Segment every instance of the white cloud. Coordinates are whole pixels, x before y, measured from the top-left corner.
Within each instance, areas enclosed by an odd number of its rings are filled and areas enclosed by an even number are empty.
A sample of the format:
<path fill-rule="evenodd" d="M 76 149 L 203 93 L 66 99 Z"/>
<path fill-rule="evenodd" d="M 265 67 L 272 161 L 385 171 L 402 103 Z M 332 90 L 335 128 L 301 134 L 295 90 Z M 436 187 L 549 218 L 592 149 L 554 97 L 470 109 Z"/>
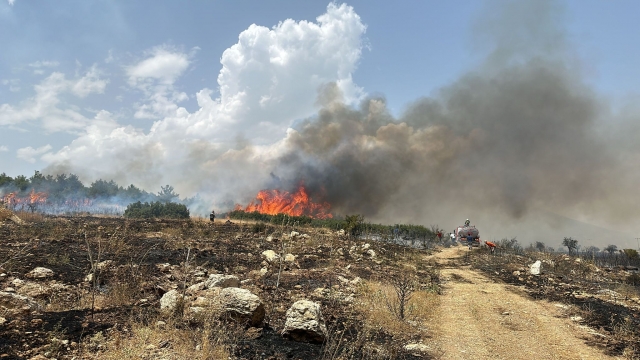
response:
<path fill-rule="evenodd" d="M 0 146 L 0 152 L 8 152 L 9 150 L 7 146 Z"/>
<path fill-rule="evenodd" d="M 15 2 L 15 0 L 8 0 L 8 4 L 11 6 L 13 6 Z"/>
<path fill-rule="evenodd" d="M 84 97 L 92 93 L 102 93 L 108 81 L 100 78 L 98 69 L 94 65 L 83 77 L 71 80 L 66 79 L 65 75 L 59 72 L 54 72 L 40 83 L 34 86 L 35 96 L 27 99 L 20 105 L 14 106 L 6 103 L 0 105 L 0 126 L 6 125 L 11 126 L 26 122 L 39 121 L 46 132 L 66 131 L 77 133 L 92 121 L 82 115 L 76 107 L 60 102 L 60 95 L 69 92 L 79 97 Z"/>
<path fill-rule="evenodd" d="M 80 97 L 85 97 L 92 93 L 103 93 L 109 80 L 101 79 L 100 76 L 100 72 L 94 64 L 85 75 L 72 85 L 72 92 L 76 95 Z"/>
<path fill-rule="evenodd" d="M 20 91 L 20 79 L 3 79 L 2 82 L 3 85 L 8 85 L 11 92 L 16 92 Z"/>
<path fill-rule="evenodd" d="M 30 63 L 29 66 L 32 67 L 36 68 L 49 67 L 57 67 L 59 64 L 59 62 L 55 61 L 35 61 L 37 62 Z"/>
<path fill-rule="evenodd" d="M 197 49 L 188 54 L 166 46 L 159 46 L 147 52 L 145 58 L 125 69 L 129 84 L 143 93 L 144 99 L 137 105 L 135 117 L 158 119 L 148 132 L 129 126 L 117 126 L 113 120 L 104 126 L 89 125 L 78 138 L 58 151 L 42 156 L 52 170 L 78 173 L 86 182 L 101 177 L 151 188 L 168 183 L 174 184 L 181 195 L 190 195 L 198 191 L 230 193 L 247 186 L 261 186 L 260 182 L 270 177 L 263 166 L 281 151 L 283 137 L 293 121 L 312 115 L 317 109 L 316 100 L 319 87 L 333 81 L 348 100 L 356 101 L 364 92 L 352 82 L 352 75 L 360 59 L 366 27 L 351 7 L 332 3 L 316 22 L 286 20 L 271 28 L 252 25 L 240 34 L 237 43 L 226 50 L 220 59 L 221 67 L 217 80 L 218 95 L 208 87 L 194 94 L 199 108 L 192 113 L 177 105 L 189 96 L 177 88 L 176 81 L 186 72 Z M 236 145 L 248 141 L 255 145 L 236 151 Z"/>
<path fill-rule="evenodd" d="M 172 84 L 188 67 L 190 63 L 189 59 L 187 55 L 178 51 L 173 50 L 166 46 L 160 46 L 150 50 L 147 58 L 126 69 L 129 79 L 129 83 L 134 86 L 149 79 L 154 79 L 159 81 L 164 84 Z"/>
<path fill-rule="evenodd" d="M 189 55 L 166 45 L 161 45 L 146 52 L 147 58 L 125 69 L 129 78 L 129 85 L 141 91 L 145 97 L 142 103 L 136 104 L 135 118 L 144 119 L 157 119 L 165 117 L 175 117 L 180 109 L 177 104 L 188 99 L 188 95 L 175 89 L 174 83 L 186 70 L 190 63 L 190 59 L 198 51 L 194 48 Z"/>
<path fill-rule="evenodd" d="M 36 157 L 41 155 L 51 150 L 53 148 L 48 144 L 39 148 L 35 149 L 29 146 L 30 147 L 21 148 L 17 150 L 17 158 L 26 161 L 30 163 L 36 163 Z"/>

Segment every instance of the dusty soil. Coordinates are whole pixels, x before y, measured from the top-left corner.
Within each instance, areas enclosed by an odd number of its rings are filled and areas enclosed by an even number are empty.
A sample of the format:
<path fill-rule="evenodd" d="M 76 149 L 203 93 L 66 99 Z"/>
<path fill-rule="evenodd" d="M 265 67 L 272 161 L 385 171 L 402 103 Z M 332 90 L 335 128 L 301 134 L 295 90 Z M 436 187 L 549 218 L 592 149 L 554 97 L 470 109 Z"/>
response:
<path fill-rule="evenodd" d="M 522 287 L 506 284 L 499 280 L 492 279 L 466 265 L 460 265 L 468 250 L 462 247 L 452 247 L 434 255 L 433 258 L 442 266 L 443 294 L 440 307 L 436 316 L 439 321 L 434 326 L 434 346 L 443 354 L 442 359 L 611 359 L 616 358 L 604 354 L 602 350 L 587 344 L 592 338 L 597 336 L 593 330 L 578 324 L 565 316 L 566 305 L 541 300 L 536 301 L 523 291 Z"/>

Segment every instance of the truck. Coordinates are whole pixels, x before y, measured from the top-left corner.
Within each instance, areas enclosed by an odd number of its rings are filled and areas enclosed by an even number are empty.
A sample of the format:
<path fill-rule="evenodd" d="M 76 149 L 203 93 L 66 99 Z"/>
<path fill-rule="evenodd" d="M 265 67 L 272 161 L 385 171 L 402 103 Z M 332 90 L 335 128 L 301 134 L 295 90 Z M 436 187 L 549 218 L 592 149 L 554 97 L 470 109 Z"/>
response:
<path fill-rule="evenodd" d="M 475 226 L 471 225 L 461 225 L 454 230 L 455 240 L 463 244 L 467 244 L 467 238 L 470 234 L 474 239 L 472 246 L 476 247 L 480 247 L 480 243 L 479 230 Z"/>

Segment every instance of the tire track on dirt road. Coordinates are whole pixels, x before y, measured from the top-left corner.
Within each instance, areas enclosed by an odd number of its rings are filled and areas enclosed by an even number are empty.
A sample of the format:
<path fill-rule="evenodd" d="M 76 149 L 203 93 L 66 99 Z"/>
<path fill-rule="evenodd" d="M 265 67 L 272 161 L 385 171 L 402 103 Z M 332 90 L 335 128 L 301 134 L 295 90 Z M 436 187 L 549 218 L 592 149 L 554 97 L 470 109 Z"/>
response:
<path fill-rule="evenodd" d="M 432 330 L 436 348 L 443 354 L 442 359 L 601 359 L 618 359 L 607 355 L 597 348 L 588 346 L 585 342 L 591 335 L 570 320 L 561 317 L 561 309 L 556 304 L 531 299 L 520 288 L 492 280 L 481 273 L 468 267 L 456 266 L 456 260 L 464 255 L 468 250 L 461 247 L 451 247 L 429 257 L 445 267 L 441 270 L 441 278 L 446 282 L 442 285 L 444 291 L 435 318 L 437 322 Z"/>

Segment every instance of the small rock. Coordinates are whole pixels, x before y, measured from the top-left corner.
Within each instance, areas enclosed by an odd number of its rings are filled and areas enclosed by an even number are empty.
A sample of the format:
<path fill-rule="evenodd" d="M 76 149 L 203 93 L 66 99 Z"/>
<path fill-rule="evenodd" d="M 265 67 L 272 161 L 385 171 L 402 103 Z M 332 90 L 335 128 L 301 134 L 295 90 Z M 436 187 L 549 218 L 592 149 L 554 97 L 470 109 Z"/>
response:
<path fill-rule="evenodd" d="M 290 234 L 290 238 L 294 238 L 299 236 L 300 234 L 299 232 L 293 231 Z"/>
<path fill-rule="evenodd" d="M 372 257 L 372 259 L 376 257 L 376 252 L 374 250 L 370 249 L 365 252 L 366 256 L 367 254 L 371 259 Z"/>
<path fill-rule="evenodd" d="M 429 352 L 430 348 L 427 345 L 418 343 L 411 343 L 413 344 L 408 344 L 404 346 L 404 350 L 414 353 L 425 353 Z"/>
<path fill-rule="evenodd" d="M 190 294 L 194 294 L 207 288 L 206 284 L 207 283 L 203 281 L 192 285 L 187 288 L 186 293 Z"/>
<path fill-rule="evenodd" d="M 11 287 L 8 287 L 3 290 L 6 292 L 14 293 L 15 291 L 15 289 Z"/>
<path fill-rule="evenodd" d="M 513 271 L 512 275 L 515 276 L 519 277 L 521 274 L 521 272 L 517 270 L 515 271 Z"/>
<path fill-rule="evenodd" d="M 233 275 L 211 274 L 208 279 L 205 283 L 207 288 L 218 287 L 222 288 L 233 287 L 238 287 L 240 284 L 238 277 Z"/>
<path fill-rule="evenodd" d="M 291 263 L 295 262 L 296 258 L 297 257 L 292 254 L 286 254 L 284 260 L 285 262 L 290 263 Z"/>
<path fill-rule="evenodd" d="M 262 257 L 269 263 L 274 263 L 281 257 L 272 250 L 267 250 L 261 253 Z"/>
<path fill-rule="evenodd" d="M 160 303 L 161 309 L 166 310 L 174 310 L 178 304 L 179 301 L 183 299 L 183 295 L 179 294 L 177 290 L 171 290 L 164 294 L 160 300 Z"/>
<path fill-rule="evenodd" d="M 166 326 L 166 322 L 160 320 L 156 322 L 156 326 L 160 328 L 162 328 Z"/>
<path fill-rule="evenodd" d="M 4 308 L 5 310 L 13 312 L 33 311 L 37 310 L 39 306 L 33 299 L 29 297 L 8 292 L 0 292 L 0 309 Z"/>
<path fill-rule="evenodd" d="M 530 266 L 530 273 L 533 275 L 540 275 L 540 274 L 542 270 L 542 264 L 540 260 L 537 260 L 535 263 Z"/>
<path fill-rule="evenodd" d="M 113 260 L 106 260 L 97 264 L 97 269 L 102 271 L 107 270 L 113 266 Z"/>
<path fill-rule="evenodd" d="M 318 303 L 307 300 L 298 300 L 286 311 L 286 319 L 285 326 L 282 332 L 283 336 L 288 337 L 296 341 L 303 342 L 308 342 L 321 343 L 325 340 L 327 332 L 326 326 Z"/>
<path fill-rule="evenodd" d="M 53 271 L 47 268 L 41 267 L 36 267 L 26 275 L 26 277 L 35 279 L 39 279 L 51 277 L 55 274 L 54 273 Z"/>

